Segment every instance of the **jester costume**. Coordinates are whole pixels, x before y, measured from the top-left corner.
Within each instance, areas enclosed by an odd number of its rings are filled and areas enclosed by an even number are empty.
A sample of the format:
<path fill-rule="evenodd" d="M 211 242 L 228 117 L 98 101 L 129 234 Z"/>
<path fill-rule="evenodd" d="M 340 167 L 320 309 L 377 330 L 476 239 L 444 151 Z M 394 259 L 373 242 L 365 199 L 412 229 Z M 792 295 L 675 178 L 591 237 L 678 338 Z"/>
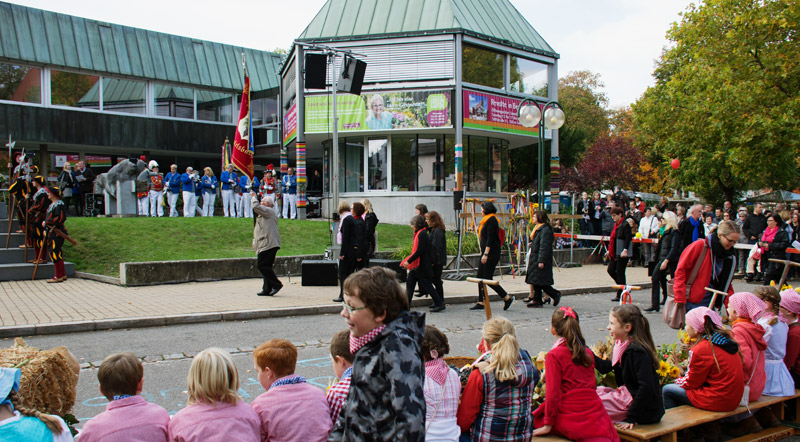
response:
<path fill-rule="evenodd" d="M 67 234 L 64 224 L 67 218 L 68 209 L 64 203 L 60 198 L 60 192 L 58 188 L 52 187 L 46 191 L 58 198 L 51 203 L 47 210 L 45 222 L 47 233 L 47 245 L 49 248 L 49 255 L 51 260 L 54 264 L 55 276 L 47 282 L 61 282 L 67 279 L 64 267 L 62 248 L 65 239 L 55 231 Z"/>
<path fill-rule="evenodd" d="M 33 264 L 38 260 L 42 263 L 46 262 L 46 257 L 40 253 L 45 241 L 44 228 L 41 223 L 45 220 L 49 199 L 47 195 L 47 190 L 44 186 L 44 179 L 40 176 L 35 176 L 32 180 L 40 185 L 28 207 L 28 229 L 27 233 L 28 243 L 33 245 L 34 251 Z"/>

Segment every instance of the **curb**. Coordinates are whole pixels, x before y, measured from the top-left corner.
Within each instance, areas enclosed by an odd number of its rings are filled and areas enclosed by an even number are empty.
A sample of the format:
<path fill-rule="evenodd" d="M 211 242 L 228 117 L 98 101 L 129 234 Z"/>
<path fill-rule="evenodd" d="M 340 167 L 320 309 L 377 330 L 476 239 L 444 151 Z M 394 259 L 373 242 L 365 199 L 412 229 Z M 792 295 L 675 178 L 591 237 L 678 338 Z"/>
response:
<path fill-rule="evenodd" d="M 301 316 L 339 313 L 343 307 L 337 304 L 325 304 L 314 306 L 308 306 L 201 313 L 193 313 L 173 315 L 103 319 L 83 321 L 0 327 L 0 338 L 9 338 L 27 336 L 99 331 L 133 328 L 154 327 L 227 321 L 255 320 L 276 317 Z M 561 290 L 563 296 L 608 292 L 614 289 L 610 286 L 578 287 Z M 466 304 L 475 302 L 476 295 L 457 295 L 446 297 L 447 304 Z M 416 298 L 412 303 L 412 307 L 424 307 L 430 304 L 430 300 L 422 298 Z M 516 297 L 524 297 L 528 295 L 527 290 L 508 293 Z M 490 301 L 499 301 L 500 297 L 495 294 L 490 296 Z M 644 288 L 651 288 L 651 283 L 636 284 Z"/>

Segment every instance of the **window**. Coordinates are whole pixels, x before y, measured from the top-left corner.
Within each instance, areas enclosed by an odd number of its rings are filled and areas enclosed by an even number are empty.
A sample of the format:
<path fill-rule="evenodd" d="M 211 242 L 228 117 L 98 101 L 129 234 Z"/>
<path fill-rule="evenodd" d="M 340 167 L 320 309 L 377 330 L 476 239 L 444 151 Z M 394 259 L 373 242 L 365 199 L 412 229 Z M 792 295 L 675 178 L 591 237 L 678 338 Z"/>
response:
<path fill-rule="evenodd" d="M 368 146 L 368 165 L 369 169 L 368 182 L 368 190 L 388 190 L 388 141 L 385 137 L 381 139 L 369 139 Z"/>
<path fill-rule="evenodd" d="M 468 139 L 468 155 L 465 155 L 465 160 L 464 169 L 468 172 L 467 177 L 466 190 L 470 192 L 487 192 L 489 175 L 489 159 L 487 137 L 470 136 Z"/>
<path fill-rule="evenodd" d="M 445 136 L 444 141 L 444 164 L 442 168 L 443 172 L 443 190 L 448 191 L 452 191 L 456 189 L 455 160 L 455 138 L 452 136 Z"/>
<path fill-rule="evenodd" d="M 418 178 L 419 186 L 418 190 L 423 191 L 438 191 L 443 190 L 444 156 L 442 151 L 443 145 L 443 141 L 441 136 L 437 137 L 424 138 L 420 137 L 417 141 L 418 149 L 418 166 L 419 174 Z"/>
<path fill-rule="evenodd" d="M 416 146 L 416 136 L 392 136 L 392 147 L 391 151 L 392 163 L 392 191 L 410 191 L 417 190 L 417 169 Z"/>
<path fill-rule="evenodd" d="M 138 114 L 145 114 L 145 105 L 146 83 L 142 81 L 116 79 L 114 78 L 103 78 L 103 110 L 108 111 Z"/>
<path fill-rule="evenodd" d="M 340 153 L 339 157 L 340 167 L 339 192 L 358 192 L 363 191 L 363 171 L 364 149 L 364 138 L 346 138 L 339 141 L 339 149 Z"/>
<path fill-rule="evenodd" d="M 253 125 L 255 126 L 269 124 L 277 122 L 278 107 L 276 94 L 268 95 L 263 92 L 251 93 L 251 113 L 253 120 Z"/>
<path fill-rule="evenodd" d="M 155 84 L 155 103 L 156 115 L 163 116 L 192 119 L 194 118 L 194 90 L 191 88 L 180 87 L 169 85 Z"/>
<path fill-rule="evenodd" d="M 488 192 L 504 192 L 508 190 L 508 184 L 507 180 L 508 174 L 508 151 L 507 142 L 494 138 L 489 138 L 489 153 L 491 154 L 490 177 L 488 188 Z"/>
<path fill-rule="evenodd" d="M 36 68 L 5 63 L 0 63 L 0 100 L 5 100 L 30 103 L 41 103 L 41 73 L 40 69 Z"/>
<path fill-rule="evenodd" d="M 51 103 L 54 105 L 85 108 L 92 109 L 100 109 L 99 76 L 53 70 L 50 75 L 51 81 Z"/>
<path fill-rule="evenodd" d="M 548 97 L 548 66 L 545 64 L 514 56 L 510 56 L 510 90 L 527 94 L 540 96 L 544 97 Z"/>
<path fill-rule="evenodd" d="M 229 123 L 233 122 L 232 103 L 233 94 L 228 93 L 218 92 L 206 90 L 196 90 L 197 106 L 197 120 L 213 121 Z"/>
<path fill-rule="evenodd" d="M 500 89 L 504 88 L 504 54 L 476 46 L 464 44 L 462 50 L 462 81 Z"/>

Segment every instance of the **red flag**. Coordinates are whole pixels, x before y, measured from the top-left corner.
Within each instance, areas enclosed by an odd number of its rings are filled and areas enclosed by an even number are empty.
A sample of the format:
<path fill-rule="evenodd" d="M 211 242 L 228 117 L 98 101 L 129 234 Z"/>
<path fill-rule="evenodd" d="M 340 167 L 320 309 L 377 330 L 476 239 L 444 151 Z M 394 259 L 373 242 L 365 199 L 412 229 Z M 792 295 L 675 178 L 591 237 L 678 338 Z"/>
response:
<path fill-rule="evenodd" d="M 248 76 L 244 77 L 244 86 L 240 111 L 234 142 L 231 161 L 236 168 L 249 177 L 251 181 L 254 177 L 254 167 L 253 163 L 254 157 L 254 150 L 250 141 L 251 134 L 250 121 L 250 81 Z"/>

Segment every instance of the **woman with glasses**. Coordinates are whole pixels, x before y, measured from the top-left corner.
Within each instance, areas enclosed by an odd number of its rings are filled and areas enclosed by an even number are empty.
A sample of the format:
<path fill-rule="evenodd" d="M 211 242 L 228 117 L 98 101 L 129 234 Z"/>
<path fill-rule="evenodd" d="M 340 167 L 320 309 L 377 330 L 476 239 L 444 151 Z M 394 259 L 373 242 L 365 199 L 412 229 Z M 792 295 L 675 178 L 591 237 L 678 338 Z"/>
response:
<path fill-rule="evenodd" d="M 741 230 L 738 225 L 731 221 L 722 221 L 716 231 L 701 241 L 695 241 L 685 248 L 679 261 L 673 281 L 673 287 L 676 303 L 685 303 L 687 312 L 692 309 L 701 306 L 708 307 L 713 294 L 705 290 L 706 287 L 733 295 L 732 279 L 736 268 L 736 256 L 734 246 L 739 240 Z M 688 281 L 697 262 L 702 260 L 694 281 Z M 722 307 L 722 298 L 718 296 L 716 305 L 710 308 Z"/>
<path fill-rule="evenodd" d="M 784 265 L 780 263 L 770 262 L 769 259 L 775 259 L 786 260 L 786 250 L 790 244 L 790 238 L 785 225 L 780 215 L 774 213 L 767 217 L 767 227 L 763 233 L 759 243 L 762 249 L 762 267 L 766 269 L 763 285 L 770 285 L 770 281 L 775 281 L 776 286 L 780 281 L 783 270 Z"/>
<path fill-rule="evenodd" d="M 656 260 L 652 275 L 652 279 L 651 306 L 643 311 L 648 312 L 659 312 L 660 306 L 665 304 L 667 296 L 667 275 L 673 276 L 679 260 L 681 251 L 681 239 L 678 230 L 677 217 L 674 212 L 668 211 L 663 214 L 657 233 L 658 242 L 654 253 Z"/>

